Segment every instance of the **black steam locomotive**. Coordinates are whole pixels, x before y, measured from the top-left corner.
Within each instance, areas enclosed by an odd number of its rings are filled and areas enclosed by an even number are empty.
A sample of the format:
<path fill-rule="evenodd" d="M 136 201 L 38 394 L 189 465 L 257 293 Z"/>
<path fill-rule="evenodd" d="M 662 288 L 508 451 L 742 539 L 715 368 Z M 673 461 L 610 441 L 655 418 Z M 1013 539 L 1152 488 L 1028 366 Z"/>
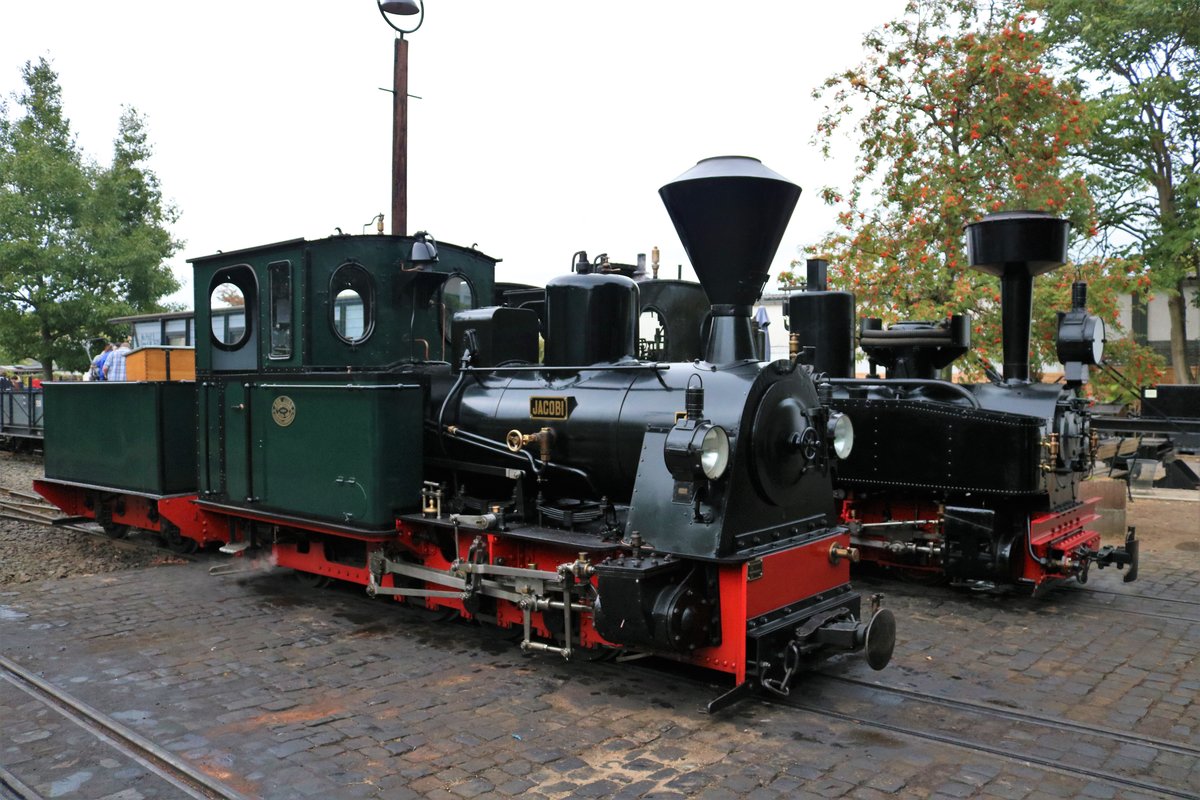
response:
<path fill-rule="evenodd" d="M 850 293 L 827 291 L 822 261 L 810 262 L 808 290 L 789 298 L 789 325 L 796 347 L 813 347 L 815 371 L 826 375 L 828 405 L 854 418 L 857 440 L 853 453 L 838 466 L 836 485 L 843 494 L 841 517 L 862 560 L 894 569 L 912 577 L 945 577 L 974 588 L 1013 582 L 1031 586 L 1036 593 L 1069 578 L 1086 583 L 1090 566 L 1128 568 L 1124 581 L 1137 579 L 1137 542 L 1131 528 L 1123 547 L 1100 546 L 1100 535 L 1091 528 L 1098 498 L 1088 498 L 1080 483 L 1094 464 L 1097 439 L 1090 425 L 1089 402 L 1078 390 L 1087 380 L 1087 366 L 1101 363 L 1104 323 L 1086 312 L 1086 285 L 1074 285 L 1072 310 L 1059 316 L 1058 354 L 1066 369 L 1063 385 L 1029 381 L 1029 345 L 1033 278 L 1065 263 L 1069 222 L 1034 212 L 995 213 L 966 228 L 970 266 L 1000 277 L 1004 372 L 985 384 L 960 384 L 934 379 L 938 371 L 970 349 L 970 318 L 959 314 L 941 323 L 903 322 L 884 330 L 878 319 L 862 320 L 858 343 L 869 358 L 871 373 L 867 379 L 853 378 L 854 299 Z M 875 373 L 880 365 L 886 369 L 885 379 Z"/>
<path fill-rule="evenodd" d="M 750 315 L 800 190 L 752 158 L 707 159 L 660 191 L 712 305 L 702 357 L 692 362 L 637 359 L 638 283 L 603 269 L 550 280 L 538 308 L 481 305 L 496 296 L 493 258 L 427 237 L 341 236 L 314 242 L 298 240 L 195 259 L 196 329 L 213 332 L 197 341 L 194 417 L 197 421 L 194 493 L 120 489 L 91 462 L 67 470 L 81 507 L 122 515 L 134 503 L 149 521 L 197 541 L 221 540 L 227 553 L 265 547 L 279 566 L 296 569 L 316 583 L 333 579 L 361 583 L 371 595 L 519 630 L 522 649 L 569 657 L 634 649 L 727 673 L 736 685 L 713 709 L 758 685 L 784 694 L 803 663 L 832 651 L 863 650 L 874 669 L 887 665 L 894 645 L 894 617 L 886 608 L 865 610 L 849 583 L 849 535 L 833 499 L 832 466 L 847 451 L 848 418 L 822 404 L 809 369 L 793 360 L 767 363 L 756 358 Z M 124 387 L 91 384 L 91 408 Z"/>

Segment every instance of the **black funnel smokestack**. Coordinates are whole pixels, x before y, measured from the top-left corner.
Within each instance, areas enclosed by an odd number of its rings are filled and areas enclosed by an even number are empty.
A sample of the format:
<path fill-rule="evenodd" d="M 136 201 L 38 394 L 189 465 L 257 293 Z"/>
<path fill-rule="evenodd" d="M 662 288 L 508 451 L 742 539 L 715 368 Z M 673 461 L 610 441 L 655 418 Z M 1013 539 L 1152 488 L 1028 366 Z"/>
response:
<path fill-rule="evenodd" d="M 712 323 L 705 347 L 705 360 L 716 364 L 756 358 L 751 322 L 751 306 L 759 298 L 771 264 L 802 189 L 766 167 L 757 159 L 738 156 L 707 158 L 659 190 L 661 196 L 694 269 L 712 305 Z"/>
<path fill-rule="evenodd" d="M 1029 211 L 1012 211 L 988 215 L 980 221 L 966 226 L 968 264 L 977 269 L 1000 277 L 1004 371 L 1006 382 L 1029 382 L 1029 349 L 1032 308 L 1032 281 L 1034 276 L 1055 269 L 1067 261 L 1067 245 L 1070 222 L 1044 213 Z"/>

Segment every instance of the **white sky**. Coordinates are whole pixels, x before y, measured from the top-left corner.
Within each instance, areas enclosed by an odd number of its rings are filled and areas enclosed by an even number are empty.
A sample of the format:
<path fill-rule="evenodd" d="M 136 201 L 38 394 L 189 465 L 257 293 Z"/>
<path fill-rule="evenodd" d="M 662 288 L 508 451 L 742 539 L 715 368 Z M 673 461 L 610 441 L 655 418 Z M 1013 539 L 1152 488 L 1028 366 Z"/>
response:
<path fill-rule="evenodd" d="M 853 151 L 826 163 L 811 140 L 821 107 L 809 94 L 826 76 L 860 61 L 862 33 L 901 14 L 905 0 L 846 0 L 842 2 L 662 0 L 609 4 L 557 1 L 428 0 L 428 18 L 410 40 L 410 94 L 409 153 L 409 232 L 427 229 L 439 240 L 478 248 L 500 259 L 499 280 L 540 283 L 568 269 L 571 255 L 580 249 L 628 263 L 657 244 L 667 276 L 687 260 L 656 190 L 705 156 L 752 155 L 805 190 L 772 267 L 775 274 L 832 226 L 833 214 L 817 197 L 821 185 L 850 183 Z M 339 227 L 355 234 L 378 212 L 390 213 L 391 94 L 393 33 L 380 17 L 374 0 L 210 1 L 180 4 L 155 0 L 111 0 L 101 3 L 13 0 L 0 20 L 0 96 L 22 90 L 21 66 L 46 55 L 59 75 L 66 113 L 85 153 L 107 164 L 123 103 L 146 114 L 163 193 L 182 213 L 173 231 L 186 245 L 171 263 L 186 288 L 170 299 L 192 306 L 190 270 L 184 259 L 297 237 L 323 238 Z"/>

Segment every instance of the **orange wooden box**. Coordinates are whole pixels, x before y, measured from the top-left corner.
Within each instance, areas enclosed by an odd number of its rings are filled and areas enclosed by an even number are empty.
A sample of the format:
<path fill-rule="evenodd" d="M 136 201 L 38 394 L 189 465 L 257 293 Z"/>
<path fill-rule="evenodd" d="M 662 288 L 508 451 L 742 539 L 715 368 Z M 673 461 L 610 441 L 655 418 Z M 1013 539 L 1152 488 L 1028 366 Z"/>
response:
<path fill-rule="evenodd" d="M 131 381 L 170 381 L 195 380 L 195 349 L 190 347 L 164 347 L 142 347 L 129 353 L 126 358 L 126 380 Z"/>

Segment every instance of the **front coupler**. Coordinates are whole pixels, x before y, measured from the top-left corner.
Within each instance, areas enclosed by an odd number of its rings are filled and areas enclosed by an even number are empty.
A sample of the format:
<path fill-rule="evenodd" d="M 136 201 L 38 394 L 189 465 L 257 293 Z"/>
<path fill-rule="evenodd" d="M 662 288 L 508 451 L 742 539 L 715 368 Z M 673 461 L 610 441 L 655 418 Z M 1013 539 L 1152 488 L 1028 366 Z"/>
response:
<path fill-rule="evenodd" d="M 1139 544 L 1136 538 L 1136 530 L 1134 526 L 1128 526 L 1124 546 L 1107 545 L 1103 547 L 1097 552 L 1088 556 L 1100 570 L 1113 564 L 1119 570 L 1129 567 L 1123 578 L 1123 582 L 1127 583 L 1135 581 L 1138 577 L 1139 557 Z M 1081 581 L 1086 583 L 1086 568 Z"/>
<path fill-rule="evenodd" d="M 819 656 L 830 651 L 854 652 L 862 649 L 869 666 L 879 671 L 889 663 L 895 646 L 895 618 L 891 611 L 880 607 L 882 595 L 873 595 L 869 622 L 860 621 L 860 598 L 857 593 L 846 592 L 806 608 L 774 617 L 751 621 L 747 634 L 747 659 L 751 678 L 708 704 L 707 711 L 714 713 L 733 704 L 759 687 L 786 697 L 797 674 Z"/>

